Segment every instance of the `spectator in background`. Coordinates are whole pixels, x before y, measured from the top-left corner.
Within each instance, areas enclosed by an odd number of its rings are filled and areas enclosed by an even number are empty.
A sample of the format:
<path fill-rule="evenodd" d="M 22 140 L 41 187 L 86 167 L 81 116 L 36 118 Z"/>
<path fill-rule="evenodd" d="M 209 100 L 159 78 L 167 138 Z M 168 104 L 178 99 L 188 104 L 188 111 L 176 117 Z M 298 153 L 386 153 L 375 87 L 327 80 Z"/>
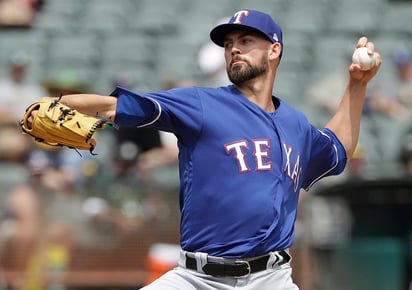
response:
<path fill-rule="evenodd" d="M 402 48 L 394 51 L 392 59 L 394 67 L 394 76 L 392 80 L 388 81 L 372 92 L 370 99 L 371 106 L 376 110 L 383 112 L 387 115 L 396 119 L 403 120 L 407 119 L 411 116 L 412 102 L 412 52 L 406 49 Z"/>
<path fill-rule="evenodd" d="M 161 145 L 160 147 L 152 148 L 152 149 L 142 153 L 139 157 L 137 161 L 137 170 L 139 173 L 139 177 L 141 181 L 149 182 L 153 180 L 153 173 L 157 168 L 177 164 L 178 152 L 177 142 L 176 138 L 173 134 L 161 131 L 160 130 L 159 134 Z M 177 168 L 174 169 L 177 171 Z"/>
<path fill-rule="evenodd" d="M 393 94 L 397 95 L 402 102 L 407 105 L 412 105 L 412 51 L 406 48 L 402 48 L 395 51 L 393 55 L 393 62 L 395 66 L 395 75 L 397 78 L 393 84 L 393 86 L 388 88 L 393 89 Z"/>
<path fill-rule="evenodd" d="M 226 70 L 226 63 L 223 52 L 223 48 L 215 45 L 214 43 L 209 40 L 201 46 L 198 52 L 197 57 L 197 65 L 201 74 L 202 78 L 202 85 L 209 86 L 211 87 L 228 85 L 230 82 L 227 75 Z M 215 25 L 225 23 L 230 16 L 225 18 L 220 19 Z"/>
<path fill-rule="evenodd" d="M 117 130 L 113 130 L 116 145 L 118 144 L 115 148 L 114 160 L 116 167 L 118 177 L 128 177 L 129 175 L 136 176 L 136 163 L 138 159 L 138 156 L 150 150 L 161 147 L 160 135 L 158 131 L 152 129 L 142 128 L 120 128 Z"/>
<path fill-rule="evenodd" d="M 308 89 L 305 97 L 308 101 L 321 109 L 323 113 L 328 114 L 328 115 L 334 113 L 337 109 L 341 100 L 340 93 L 345 89 L 348 77 L 347 66 L 346 65 L 329 74 L 325 77 L 312 84 Z M 351 55 L 346 55 L 347 61 L 348 66 L 351 62 Z"/>
<path fill-rule="evenodd" d="M 10 57 L 7 69 L 7 74 L 0 82 L 0 124 L 10 124 L 15 125 L 22 117 L 28 104 L 32 103 L 47 95 L 42 85 L 38 83 L 33 83 L 29 82 L 27 73 L 30 65 L 30 60 L 25 51 L 18 51 L 11 55 Z"/>
<path fill-rule="evenodd" d="M 8 28 L 28 28 L 32 27 L 37 11 L 41 6 L 43 1 L 39 0 L 0 0 L 0 26 Z"/>
<path fill-rule="evenodd" d="M 132 180 L 137 173 L 139 181 L 146 183 L 153 181 L 153 174 L 156 169 L 167 166 L 172 165 L 177 163 L 178 155 L 177 139 L 173 134 L 148 128 L 119 128 L 118 130 L 114 130 L 115 142 L 121 146 L 116 146 L 118 149 L 115 155 L 115 161 L 117 165 L 118 173 L 121 175 L 129 174 L 132 169 Z M 173 77 L 166 77 L 160 81 L 162 89 L 166 90 L 178 87 L 184 87 L 193 86 L 197 83 L 190 79 L 177 79 Z M 130 79 L 125 78 L 121 75 L 115 80 L 115 86 L 118 85 L 128 88 L 132 88 L 133 84 Z"/>
<path fill-rule="evenodd" d="M 79 77 L 74 71 L 70 70 L 62 70 L 51 78 L 47 78 L 42 81 L 42 85 L 47 91 L 49 96 L 58 96 L 62 94 L 69 94 L 80 93 L 90 90 L 90 84 L 86 81 Z"/>
<path fill-rule="evenodd" d="M 40 84 L 28 81 L 27 72 L 30 66 L 30 60 L 25 51 L 15 51 L 9 58 L 4 77 L 0 81 L 0 161 L 15 164 L 23 164 L 33 146 L 33 142 L 25 138 L 17 124 L 22 117 L 27 107 L 27 104 L 37 101 L 44 96 L 46 92 Z"/>
<path fill-rule="evenodd" d="M 405 177 L 411 178 L 412 176 L 412 130 L 409 130 L 402 138 L 399 153 L 399 161 Z"/>
<path fill-rule="evenodd" d="M 21 132 L 15 122 L 14 126 L 0 126 L 0 162 L 10 164 L 23 165 L 28 155 L 32 149 L 33 145 L 32 141 L 25 137 Z"/>
<path fill-rule="evenodd" d="M 8 192 L 6 192 L 5 209 L 5 214 L 0 224 L 1 232 L 1 239 L 3 242 L 3 255 L 0 259 L 4 268 L 6 265 L 9 270 L 23 270 L 27 264 L 27 258 L 33 251 L 37 244 L 37 236 L 41 234 L 43 218 L 41 212 L 41 204 L 35 191 L 29 185 L 19 185 L 14 187 Z"/>
<path fill-rule="evenodd" d="M 202 45 L 198 53 L 197 64 L 202 77 L 202 81 L 206 86 L 210 86 L 212 87 L 217 86 L 221 86 L 229 84 L 230 82 L 227 76 L 226 69 L 226 65 L 225 60 L 223 56 L 223 48 L 216 46 L 211 41 Z"/>
<path fill-rule="evenodd" d="M 44 289 L 43 273 L 50 264 L 50 250 L 49 246 L 53 245 L 55 251 L 58 247 L 60 252 L 64 251 L 69 257 L 70 235 L 70 230 L 66 225 L 60 224 L 58 229 L 53 223 L 49 223 L 46 217 L 46 200 L 41 187 L 52 189 L 55 188 L 64 188 L 67 183 L 65 174 L 54 174 L 46 176 L 46 172 L 49 168 L 48 164 L 37 158 L 36 162 L 32 162 L 26 163 L 26 167 L 29 173 L 28 179 L 21 178 L 20 184 L 13 186 L 10 190 L 5 192 L 5 208 L 6 214 L 0 222 L 0 237 L 3 242 L 3 252 L 0 260 L 4 269 L 25 273 L 21 281 L 21 289 Z M 40 174 L 41 167 L 45 170 L 43 175 Z M 58 239 L 58 236 L 65 237 L 64 239 Z"/>
<path fill-rule="evenodd" d="M 339 92 L 343 91 L 348 77 L 347 71 L 345 70 L 347 66 L 344 66 L 328 75 L 311 86 L 307 89 L 306 99 L 317 107 L 318 107 L 327 115 L 329 115 L 336 111 L 340 102 Z M 379 113 L 394 119 L 406 119 L 409 113 L 408 110 L 404 104 L 400 99 L 388 96 L 395 95 L 393 91 L 389 94 L 380 91 L 376 81 L 373 81 L 368 88 L 365 103 L 363 110 L 363 114 L 367 115 Z M 409 59 L 409 56 L 403 54 L 394 56 L 394 62 L 399 69 L 399 80 L 406 78 L 406 70 L 404 67 L 405 62 Z M 352 55 L 346 55 L 347 63 L 349 65 L 352 61 Z M 409 79 L 412 79 L 412 68 L 410 73 Z M 411 106 L 412 104 L 412 96 L 411 98 Z"/>
<path fill-rule="evenodd" d="M 85 197 L 75 184 L 72 174 L 68 174 L 63 165 L 55 164 L 55 159 L 50 157 L 51 153 L 43 150 L 34 150 L 26 164 L 30 174 L 28 180 L 23 180 L 6 193 L 6 199 L 5 206 L 6 214 L 0 221 L 0 244 L 1 248 L 0 265 L 3 269 L 25 273 L 22 277 L 21 289 L 57 289 L 63 290 L 59 280 L 55 280 L 57 273 L 59 275 L 71 267 L 71 261 L 74 251 L 83 247 L 101 248 L 109 246 L 118 241 L 122 236 L 136 230 L 140 224 L 138 220 L 129 218 L 117 209 L 112 207 L 101 198 L 92 196 L 89 192 L 89 197 Z M 47 288 L 45 288 L 43 276 L 45 273 L 54 276 Z"/>

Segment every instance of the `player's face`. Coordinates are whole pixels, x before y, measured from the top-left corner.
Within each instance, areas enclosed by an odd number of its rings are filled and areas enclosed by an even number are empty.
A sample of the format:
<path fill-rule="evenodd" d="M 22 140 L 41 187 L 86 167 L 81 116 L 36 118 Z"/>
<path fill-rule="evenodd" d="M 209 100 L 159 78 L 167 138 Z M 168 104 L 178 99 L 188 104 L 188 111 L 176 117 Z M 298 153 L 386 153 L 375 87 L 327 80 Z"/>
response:
<path fill-rule="evenodd" d="M 228 76 L 231 82 L 235 84 L 239 84 L 266 74 L 268 70 L 268 49 L 270 45 L 270 42 L 259 35 L 251 32 L 243 31 L 238 32 L 233 32 L 228 34 L 225 39 L 224 46 L 225 50 L 226 66 Z"/>

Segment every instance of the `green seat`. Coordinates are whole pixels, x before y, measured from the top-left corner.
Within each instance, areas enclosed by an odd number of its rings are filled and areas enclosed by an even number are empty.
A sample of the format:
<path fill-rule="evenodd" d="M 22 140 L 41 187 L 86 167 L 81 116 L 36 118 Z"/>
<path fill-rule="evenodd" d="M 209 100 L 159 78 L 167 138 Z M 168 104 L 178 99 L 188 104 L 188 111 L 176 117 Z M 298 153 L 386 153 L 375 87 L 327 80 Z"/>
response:
<path fill-rule="evenodd" d="M 122 64 L 126 66 L 134 66 L 137 68 L 141 67 L 142 69 L 146 66 L 151 66 L 154 62 L 154 51 L 156 47 L 154 45 L 153 38 L 144 34 L 132 33 L 124 33 L 113 35 L 104 39 L 101 43 L 102 49 L 102 65 L 107 65 L 115 63 L 119 65 Z"/>
<path fill-rule="evenodd" d="M 44 74 L 47 77 L 53 76 L 54 74 L 64 70 L 78 71 L 82 76 L 82 77 L 89 78 L 91 73 L 100 63 L 100 53 L 99 49 L 100 47 L 95 36 L 87 33 L 80 33 L 82 34 L 57 35 L 53 37 L 50 37 L 46 52 L 47 56 L 45 60 Z"/>
<path fill-rule="evenodd" d="M 394 32 L 396 33 L 403 32 L 408 34 L 412 33 L 411 19 L 412 11 L 412 6 L 410 2 L 393 2 L 389 5 L 387 5 L 383 15 L 380 20 L 380 24 L 379 29 L 386 34 Z"/>

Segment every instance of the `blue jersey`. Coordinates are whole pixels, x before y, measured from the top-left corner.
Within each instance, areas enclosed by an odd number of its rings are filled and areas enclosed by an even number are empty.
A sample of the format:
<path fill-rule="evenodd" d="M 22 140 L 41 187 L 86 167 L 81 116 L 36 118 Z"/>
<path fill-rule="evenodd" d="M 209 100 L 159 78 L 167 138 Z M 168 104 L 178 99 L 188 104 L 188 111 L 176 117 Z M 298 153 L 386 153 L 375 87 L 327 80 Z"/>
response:
<path fill-rule="evenodd" d="M 175 133 L 178 139 L 179 156 L 181 223 L 181 245 L 184 250 L 194 252 L 205 252 L 215 256 L 234 258 L 258 256 L 273 251 L 289 248 L 293 242 L 299 192 L 301 188 L 309 189 L 312 184 L 324 176 L 342 173 L 346 163 L 345 150 L 334 134 L 328 128 L 321 131 L 312 126 L 303 114 L 291 107 L 285 102 L 273 97 L 278 109 L 273 113 L 269 113 L 250 101 L 233 86 L 217 88 L 178 88 L 170 90 L 138 95 L 126 89 L 118 88 L 111 94 L 118 97 L 115 122 L 121 126 L 146 126 Z"/>

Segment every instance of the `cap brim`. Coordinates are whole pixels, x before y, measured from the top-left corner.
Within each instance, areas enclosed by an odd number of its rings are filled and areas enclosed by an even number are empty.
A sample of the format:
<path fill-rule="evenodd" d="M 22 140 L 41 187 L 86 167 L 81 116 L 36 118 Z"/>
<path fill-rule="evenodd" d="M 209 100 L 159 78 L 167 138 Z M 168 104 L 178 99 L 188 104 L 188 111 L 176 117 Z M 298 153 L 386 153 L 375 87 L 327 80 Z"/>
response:
<path fill-rule="evenodd" d="M 217 45 L 223 47 L 224 45 L 224 41 L 227 34 L 235 30 L 248 30 L 263 36 L 266 38 L 268 37 L 259 30 L 252 27 L 245 25 L 235 24 L 225 23 L 227 24 L 222 24 L 217 26 L 211 30 L 210 35 L 210 39 Z"/>

